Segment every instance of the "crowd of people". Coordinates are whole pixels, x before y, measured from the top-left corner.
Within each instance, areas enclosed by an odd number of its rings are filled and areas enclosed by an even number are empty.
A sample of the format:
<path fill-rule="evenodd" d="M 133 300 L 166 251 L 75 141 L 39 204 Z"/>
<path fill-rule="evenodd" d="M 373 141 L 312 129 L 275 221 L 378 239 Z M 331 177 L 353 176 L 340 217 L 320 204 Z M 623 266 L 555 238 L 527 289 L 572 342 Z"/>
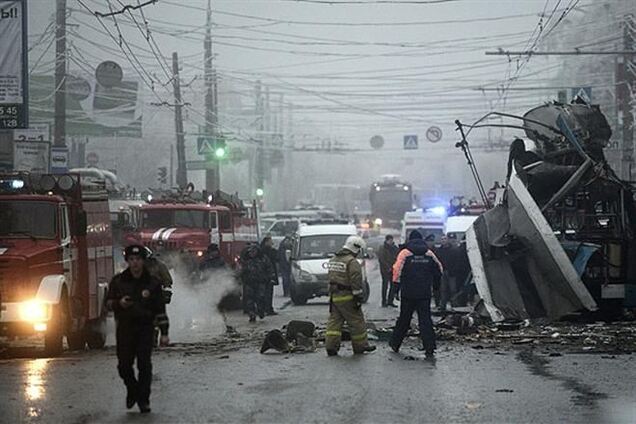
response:
<path fill-rule="evenodd" d="M 417 312 L 423 349 L 428 357 L 434 355 L 436 344 L 431 315 L 432 299 L 439 311 L 446 311 L 448 307 L 464 305 L 471 294 L 466 282 L 470 271 L 464 242 L 456 245 L 450 237 L 443 236 L 438 247 L 430 237 L 423 238 L 423 231 L 412 231 L 406 242 L 398 247 L 392 235 L 387 235 L 377 254 L 382 283 L 382 307 L 397 307 L 395 300 L 400 300 L 400 312 L 389 346 L 397 353 L 410 326 L 413 314 Z M 113 278 L 109 288 L 107 306 L 114 312 L 117 325 L 116 338 L 119 373 L 127 389 L 126 406 L 130 408 L 137 403 L 141 412 L 150 412 L 149 396 L 152 371 L 151 355 L 157 329 L 160 334 L 158 344 L 165 345 L 169 343 L 168 331 L 169 325 L 165 304 L 170 303 L 172 280 L 166 266 L 146 248 L 140 245 L 126 247 L 125 256 L 128 268 Z M 362 354 L 377 349 L 367 340 L 366 323 L 361 306 L 364 301 L 362 271 L 359 257 L 366 252 L 366 243 L 360 236 L 350 236 L 342 247 L 327 263 L 329 287 L 329 315 L 325 337 L 325 345 L 328 356 L 338 356 L 344 324 L 348 325 L 354 354 Z M 271 237 L 267 236 L 259 243 L 250 244 L 241 252 L 236 274 L 242 286 L 242 307 L 251 322 L 276 314 L 273 305 L 274 288 L 281 280 L 284 297 L 290 294 L 291 266 L 288 252 L 291 248 L 291 238 L 285 238 L 276 250 Z M 213 277 L 215 272 L 230 268 L 221 255 L 218 245 L 211 244 L 199 262 L 197 269 L 201 279 Z M 136 377 L 132 367 L 136 360 L 138 371 Z"/>

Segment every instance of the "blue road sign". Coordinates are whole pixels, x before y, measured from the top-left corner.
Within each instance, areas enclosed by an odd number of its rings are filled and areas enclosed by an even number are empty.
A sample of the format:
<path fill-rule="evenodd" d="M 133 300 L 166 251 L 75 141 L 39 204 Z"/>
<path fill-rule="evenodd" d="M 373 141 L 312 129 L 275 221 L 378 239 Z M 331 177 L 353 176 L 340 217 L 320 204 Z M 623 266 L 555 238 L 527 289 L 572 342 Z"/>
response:
<path fill-rule="evenodd" d="M 404 150 L 417 150 L 418 148 L 418 136 L 416 135 L 405 135 L 403 139 L 403 142 Z"/>

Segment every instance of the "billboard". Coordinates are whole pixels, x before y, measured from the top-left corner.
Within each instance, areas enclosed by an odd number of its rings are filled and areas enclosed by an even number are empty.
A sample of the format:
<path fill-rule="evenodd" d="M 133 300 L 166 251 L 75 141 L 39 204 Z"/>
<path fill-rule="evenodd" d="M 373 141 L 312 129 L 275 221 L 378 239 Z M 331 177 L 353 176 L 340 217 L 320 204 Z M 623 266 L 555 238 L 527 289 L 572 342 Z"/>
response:
<path fill-rule="evenodd" d="M 124 78 L 116 84 L 108 87 L 101 85 L 94 76 L 78 76 L 68 75 L 66 83 L 66 136 L 121 137 L 141 138 L 142 134 L 142 118 L 143 106 L 142 93 L 137 81 Z M 31 95 L 30 102 L 31 117 L 34 121 L 54 123 L 54 96 L 55 84 L 53 75 L 31 75 L 30 80 Z"/>
<path fill-rule="evenodd" d="M 27 61 L 27 33 L 26 0 L 0 0 L 0 130 L 7 129 L 26 128 L 28 124 L 27 97 L 28 70 Z"/>
<path fill-rule="evenodd" d="M 14 142 L 14 164 L 13 169 L 16 171 L 26 171 L 40 173 L 45 173 L 49 172 L 50 143 L 50 130 L 48 124 L 34 124 L 31 128 L 27 129 L 13 130 Z"/>

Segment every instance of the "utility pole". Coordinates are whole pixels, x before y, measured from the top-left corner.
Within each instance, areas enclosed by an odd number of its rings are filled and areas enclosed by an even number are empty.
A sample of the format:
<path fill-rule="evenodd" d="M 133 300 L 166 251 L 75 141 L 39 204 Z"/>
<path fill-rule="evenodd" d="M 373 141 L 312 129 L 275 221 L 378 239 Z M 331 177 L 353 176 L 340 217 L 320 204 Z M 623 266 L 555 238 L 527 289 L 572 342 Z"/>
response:
<path fill-rule="evenodd" d="M 264 189 L 264 167 L 263 148 L 264 138 L 265 120 L 263 103 L 262 88 L 261 82 L 259 79 L 256 83 L 255 94 L 256 100 L 255 98 L 256 113 L 258 121 L 258 125 L 257 132 L 259 136 L 258 145 L 256 149 L 255 160 L 254 166 L 255 170 L 256 189 Z"/>
<path fill-rule="evenodd" d="M 170 143 L 170 160 L 169 181 L 169 187 L 173 187 L 174 185 L 174 145 Z"/>
<path fill-rule="evenodd" d="M 632 111 L 632 103 L 636 96 L 636 87 L 634 75 L 634 53 L 627 53 L 617 57 L 616 64 L 616 94 L 619 123 L 622 131 L 621 177 L 626 180 L 631 181 L 632 179 L 631 170 L 633 162 L 634 144 L 634 119 Z M 633 52 L 636 45 L 636 34 L 634 28 L 636 21 L 633 14 L 624 14 L 623 21 L 623 34 L 624 50 Z"/>
<path fill-rule="evenodd" d="M 55 34 L 56 38 L 55 79 L 54 116 L 54 146 L 59 147 L 66 147 L 66 84 L 65 82 L 66 78 L 66 0 L 57 0 L 56 5 L 56 30 Z"/>
<path fill-rule="evenodd" d="M 173 72 L 173 86 L 175 102 L 175 119 L 176 141 L 177 163 L 176 182 L 179 187 L 184 188 L 187 184 L 187 176 L 185 154 L 185 144 L 182 113 L 182 105 L 183 105 L 181 97 L 179 73 L 178 56 L 177 52 L 173 52 L 172 58 Z"/>
<path fill-rule="evenodd" d="M 205 128 L 206 137 L 215 138 L 218 136 L 218 96 L 217 77 L 216 72 L 213 67 L 212 42 L 211 32 L 212 26 L 212 21 L 211 0 L 208 0 L 206 23 L 206 33 L 204 41 L 204 78 L 206 91 L 205 98 L 206 117 Z M 213 154 L 211 159 L 208 159 L 206 174 L 206 189 L 211 192 L 215 192 L 220 189 L 220 161 L 215 158 Z"/>
<path fill-rule="evenodd" d="M 283 146 L 288 145 L 283 151 L 284 162 L 283 165 L 283 177 L 285 181 L 292 181 L 294 176 L 293 171 L 293 156 L 292 158 L 294 144 L 293 133 L 293 105 L 289 102 L 287 113 L 287 122 Z M 291 191 L 291 185 L 284 184 L 285 188 L 283 201 L 285 211 L 291 207 L 291 200 L 293 193 Z"/>
<path fill-rule="evenodd" d="M 265 88 L 264 121 L 265 126 L 264 129 L 265 134 L 263 135 L 264 145 L 261 157 L 263 170 L 264 178 L 265 181 L 270 181 L 272 176 L 270 162 L 272 138 L 271 136 L 272 132 L 272 115 L 270 105 L 270 89 L 269 86 Z"/>

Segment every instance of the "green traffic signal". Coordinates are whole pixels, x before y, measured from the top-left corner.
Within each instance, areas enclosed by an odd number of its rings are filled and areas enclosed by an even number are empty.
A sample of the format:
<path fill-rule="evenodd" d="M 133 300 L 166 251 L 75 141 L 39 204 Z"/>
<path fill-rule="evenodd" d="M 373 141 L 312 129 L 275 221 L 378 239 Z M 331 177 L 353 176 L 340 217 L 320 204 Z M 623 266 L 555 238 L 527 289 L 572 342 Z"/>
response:
<path fill-rule="evenodd" d="M 217 159 L 221 159 L 225 157 L 226 155 L 226 151 L 225 147 L 219 147 L 215 149 L 215 155 Z"/>
<path fill-rule="evenodd" d="M 257 188 L 256 190 L 256 194 L 258 197 L 262 197 L 264 194 L 264 190 L 261 188 Z"/>

